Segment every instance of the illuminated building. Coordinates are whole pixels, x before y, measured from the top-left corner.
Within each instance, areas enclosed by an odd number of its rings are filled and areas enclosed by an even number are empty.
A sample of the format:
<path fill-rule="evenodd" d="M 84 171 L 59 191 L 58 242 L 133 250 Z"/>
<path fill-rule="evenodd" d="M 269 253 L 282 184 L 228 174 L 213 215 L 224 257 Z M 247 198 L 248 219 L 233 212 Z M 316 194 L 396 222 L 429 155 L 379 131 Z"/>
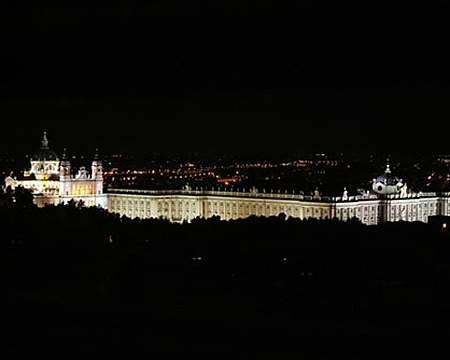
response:
<path fill-rule="evenodd" d="M 149 190 L 111 189 L 104 195 L 103 190 L 103 176 L 102 165 L 97 153 L 92 160 L 90 173 L 85 167 L 80 167 L 76 174 L 72 174 L 71 164 L 65 152 L 60 160 L 55 152 L 49 148 L 45 132 L 41 147 L 31 158 L 31 168 L 19 179 L 10 176 L 5 179 L 5 185 L 14 188 L 20 185 L 31 190 L 34 196 L 34 202 L 38 205 L 67 203 L 71 200 L 80 201 L 86 206 L 98 206 L 105 207 L 111 212 L 133 218 L 163 218 L 174 222 L 191 221 L 197 217 L 206 218 L 217 216 L 224 220 L 244 218 L 251 216 L 278 216 L 283 214 L 287 217 L 304 219 L 313 218 L 318 219 L 335 218 L 345 221 L 356 218 L 368 226 L 390 221 L 417 221 L 428 222 L 428 216 L 450 216 L 450 192 L 414 192 L 409 190 L 404 182 L 395 176 L 388 165 L 384 173 L 372 180 L 372 188 L 357 195 L 349 195 L 345 188 L 341 196 L 330 197 L 321 195 L 318 190 L 311 194 L 263 191 L 253 188 L 249 190 L 216 190 L 194 189 L 187 186 L 180 190 Z"/>
<path fill-rule="evenodd" d="M 311 195 L 288 193 L 261 192 L 254 188 L 249 191 L 200 190 L 187 187 L 182 190 L 170 190 L 162 191 L 119 189 L 110 190 L 107 195 L 107 207 L 109 211 L 130 217 L 149 218 L 164 218 L 175 222 L 190 221 L 197 217 L 206 218 L 217 216 L 224 220 L 243 218 L 251 216 L 277 216 L 284 213 L 287 217 L 304 219 L 313 218 L 317 219 L 336 218 L 343 221 L 355 218 L 368 225 L 373 225 L 389 221 L 418 221 L 427 222 L 429 216 L 442 215 L 450 215 L 450 209 L 449 205 L 450 193 L 417 193 L 409 191 L 404 183 L 392 174 L 388 164 L 385 173 L 373 180 L 372 189 L 358 195 L 350 196 L 345 189 L 342 196 L 334 197 L 323 196 L 317 191 Z"/>
<path fill-rule="evenodd" d="M 55 205 L 61 203 L 66 203 L 71 200 L 84 204 L 86 206 L 100 206 L 104 207 L 106 203 L 106 199 L 103 193 L 103 179 L 102 164 L 97 153 L 95 154 L 91 164 L 91 170 L 89 173 L 85 167 L 80 167 L 75 175 L 73 175 L 70 161 L 65 151 L 60 161 L 57 154 L 49 148 L 49 143 L 45 131 L 41 143 L 41 147 L 30 157 L 31 169 L 24 172 L 20 178 L 9 176 L 5 178 L 5 188 L 10 187 L 13 189 L 18 186 L 22 186 L 32 192 L 35 204 L 39 206 L 43 206 L 47 204 Z"/>

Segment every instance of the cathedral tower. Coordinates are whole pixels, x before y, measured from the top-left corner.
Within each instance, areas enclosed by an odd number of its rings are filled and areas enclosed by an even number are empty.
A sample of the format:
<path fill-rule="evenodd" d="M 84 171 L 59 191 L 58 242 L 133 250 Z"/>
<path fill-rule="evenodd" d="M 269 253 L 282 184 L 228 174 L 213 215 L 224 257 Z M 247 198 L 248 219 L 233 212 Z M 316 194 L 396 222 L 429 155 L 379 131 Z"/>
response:
<path fill-rule="evenodd" d="M 72 191 L 71 186 L 71 164 L 66 152 L 66 148 L 64 150 L 60 164 L 60 185 L 59 194 L 62 196 L 66 196 L 70 195 Z"/>
<path fill-rule="evenodd" d="M 98 149 L 96 149 L 93 160 L 91 166 L 91 177 L 95 182 L 95 194 L 98 195 L 102 195 L 103 193 L 103 176 L 102 163 L 100 159 L 100 157 L 98 153 Z"/>

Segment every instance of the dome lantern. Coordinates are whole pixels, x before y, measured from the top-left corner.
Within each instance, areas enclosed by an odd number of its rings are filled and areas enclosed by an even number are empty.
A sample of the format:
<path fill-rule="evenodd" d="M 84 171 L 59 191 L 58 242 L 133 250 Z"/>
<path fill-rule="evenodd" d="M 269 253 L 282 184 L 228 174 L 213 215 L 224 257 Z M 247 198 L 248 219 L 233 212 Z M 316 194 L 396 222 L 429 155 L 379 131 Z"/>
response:
<path fill-rule="evenodd" d="M 49 148 L 49 143 L 46 132 L 45 130 L 41 142 L 41 148 L 34 153 L 31 157 L 31 161 L 57 161 L 59 160 L 57 155 L 54 151 Z"/>

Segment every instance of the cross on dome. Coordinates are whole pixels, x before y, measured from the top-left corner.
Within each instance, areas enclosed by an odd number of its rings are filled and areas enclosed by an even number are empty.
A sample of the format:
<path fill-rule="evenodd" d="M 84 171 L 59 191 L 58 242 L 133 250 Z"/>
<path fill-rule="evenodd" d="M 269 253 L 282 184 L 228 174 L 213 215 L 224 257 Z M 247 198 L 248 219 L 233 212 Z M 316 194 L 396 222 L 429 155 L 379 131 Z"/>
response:
<path fill-rule="evenodd" d="M 391 173 L 389 161 L 389 158 L 387 158 L 386 161 L 386 168 L 385 172 L 386 174 L 390 174 Z"/>

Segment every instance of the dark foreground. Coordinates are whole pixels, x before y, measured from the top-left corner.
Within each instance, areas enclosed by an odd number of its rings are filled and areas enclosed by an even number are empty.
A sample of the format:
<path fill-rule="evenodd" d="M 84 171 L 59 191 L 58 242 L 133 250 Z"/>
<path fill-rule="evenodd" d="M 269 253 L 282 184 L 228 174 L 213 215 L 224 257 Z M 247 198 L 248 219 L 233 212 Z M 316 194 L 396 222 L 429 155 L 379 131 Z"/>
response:
<path fill-rule="evenodd" d="M 235 359 L 264 358 L 271 359 L 328 358 L 367 359 L 404 358 L 414 355 L 429 359 L 444 354 L 450 333 L 450 272 L 449 235 L 433 225 L 402 223 L 370 228 L 357 223 L 344 224 L 333 221 L 294 221 L 281 218 L 248 220 L 231 223 L 212 221 L 197 221 L 192 224 L 174 225 L 159 221 L 144 222 L 114 217 L 100 211 L 61 207 L 26 211 L 34 216 L 17 217 L 23 210 L 2 213 L 1 282 L 1 339 L 8 358 L 51 357 L 61 358 L 121 357 L 194 358 L 199 357 Z"/>
<path fill-rule="evenodd" d="M 302 355 L 319 359 L 333 357 L 356 359 L 366 358 L 377 359 L 419 354 L 427 358 L 442 353 L 449 334 L 449 307 L 434 289 L 386 285 L 361 288 L 356 291 L 352 288 L 333 289 L 333 294 L 327 294 L 327 289 L 314 293 L 305 294 L 280 291 L 235 290 L 231 291 L 158 291 L 140 299 L 135 293 L 121 294 L 129 299 L 119 303 L 105 303 L 62 301 L 56 296 L 33 293 L 8 295 L 2 310 L 2 343 L 11 355 L 24 358 L 32 354 L 63 358 L 118 355 L 130 358 L 146 355 L 196 357 L 205 355 L 215 358 L 295 358 Z"/>

